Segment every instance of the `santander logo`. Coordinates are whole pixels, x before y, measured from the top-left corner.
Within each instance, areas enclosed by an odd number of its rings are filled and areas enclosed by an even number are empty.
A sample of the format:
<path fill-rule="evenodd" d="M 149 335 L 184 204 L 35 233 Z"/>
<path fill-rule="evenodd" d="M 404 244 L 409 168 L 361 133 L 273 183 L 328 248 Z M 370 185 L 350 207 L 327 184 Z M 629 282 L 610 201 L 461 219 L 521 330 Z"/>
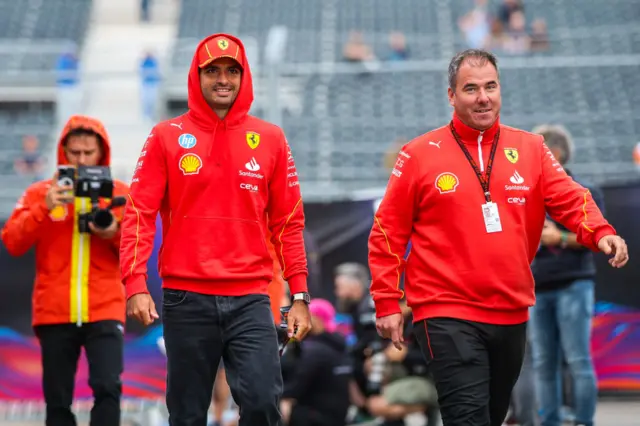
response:
<path fill-rule="evenodd" d="M 255 172 L 260 170 L 260 167 L 256 160 L 252 157 L 250 161 L 249 162 L 245 164 L 245 166 L 247 170 Z"/>
<path fill-rule="evenodd" d="M 530 187 L 526 185 L 523 185 L 525 181 L 525 180 L 516 170 L 512 176 L 511 176 L 509 180 L 513 185 L 505 185 L 505 190 L 508 191 L 518 190 L 523 191 L 529 191 Z"/>

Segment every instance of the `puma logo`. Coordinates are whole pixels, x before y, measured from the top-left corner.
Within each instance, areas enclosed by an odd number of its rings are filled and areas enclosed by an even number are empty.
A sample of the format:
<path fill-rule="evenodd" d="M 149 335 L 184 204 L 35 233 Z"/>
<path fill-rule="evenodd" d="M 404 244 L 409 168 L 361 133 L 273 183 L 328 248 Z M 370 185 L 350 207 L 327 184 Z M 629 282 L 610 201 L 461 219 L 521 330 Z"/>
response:
<path fill-rule="evenodd" d="M 439 148 L 440 148 L 440 145 L 441 141 L 436 142 L 430 141 L 429 140 L 429 145 L 433 145 Z"/>
<path fill-rule="evenodd" d="M 170 126 L 178 127 L 180 130 L 184 130 L 182 128 L 183 123 L 178 123 L 180 124 L 174 123 L 170 123 Z"/>

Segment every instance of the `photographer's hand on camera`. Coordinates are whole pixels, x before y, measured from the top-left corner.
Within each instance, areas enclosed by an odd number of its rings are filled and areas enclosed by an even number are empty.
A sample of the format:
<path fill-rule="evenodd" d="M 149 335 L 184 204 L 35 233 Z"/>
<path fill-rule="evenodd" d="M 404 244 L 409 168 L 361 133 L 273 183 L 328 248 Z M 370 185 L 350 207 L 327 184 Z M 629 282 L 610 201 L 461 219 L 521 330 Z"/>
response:
<path fill-rule="evenodd" d="M 92 234 L 104 239 L 111 239 L 115 237 L 119 229 L 119 223 L 114 216 L 112 212 L 110 212 L 112 217 L 112 221 L 110 225 L 106 228 L 100 228 L 96 226 L 93 222 L 89 222 L 88 226 Z"/>
<path fill-rule="evenodd" d="M 49 188 L 46 194 L 45 201 L 49 211 L 53 210 L 55 207 L 67 204 L 73 201 L 73 186 L 60 186 L 56 184 L 56 179 L 54 179 Z"/>
<path fill-rule="evenodd" d="M 127 314 L 128 316 L 137 320 L 145 326 L 151 325 L 159 316 L 156 310 L 155 304 L 150 294 L 146 293 L 141 293 L 131 296 L 127 301 Z"/>

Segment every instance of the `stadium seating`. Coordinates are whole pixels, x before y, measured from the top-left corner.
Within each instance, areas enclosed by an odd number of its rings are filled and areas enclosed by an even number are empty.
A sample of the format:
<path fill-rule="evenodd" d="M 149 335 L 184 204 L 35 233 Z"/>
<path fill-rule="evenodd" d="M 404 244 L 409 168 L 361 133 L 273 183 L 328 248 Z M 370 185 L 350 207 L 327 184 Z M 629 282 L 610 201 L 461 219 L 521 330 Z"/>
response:
<path fill-rule="evenodd" d="M 92 4 L 91 0 L 82 1 L 72 0 L 40 1 L 36 2 L 7 0 L 0 0 L 0 43 L 15 46 L 10 52 L 4 52 L 0 61 L 0 72 L 9 72 L 19 70 L 48 70 L 53 69 L 62 47 L 72 44 L 81 47 L 87 30 Z M 39 50 L 33 50 L 34 45 Z"/>
<path fill-rule="evenodd" d="M 571 168 L 598 183 L 634 179 L 636 175 L 631 156 L 632 148 L 640 139 L 640 120 L 632 114 L 640 99 L 640 85 L 634 77 L 636 67 L 597 60 L 610 55 L 628 56 L 640 54 L 640 1 L 628 0 L 604 4 L 599 0 L 586 0 L 579 8 L 563 0 L 525 0 L 526 20 L 545 19 L 552 45 L 547 52 L 521 55 L 525 59 L 539 57 L 557 59 L 564 62 L 546 66 L 544 62 L 528 67 L 526 62 L 502 68 L 503 102 L 503 123 L 527 129 L 549 120 L 567 125 L 575 136 L 578 149 Z M 301 180 L 315 183 L 328 177 L 343 186 L 384 185 L 390 172 L 383 167 L 383 155 L 398 138 L 409 139 L 448 120 L 451 113 L 446 97 L 446 66 L 418 68 L 403 72 L 356 72 L 314 73 L 312 65 L 302 72 L 293 67 L 283 67 L 282 87 L 290 91 L 289 82 L 294 80 L 301 111 L 284 111 L 282 124 L 298 160 Z M 285 62 L 296 64 L 333 60 L 340 64 L 343 46 L 352 30 L 361 31 L 377 56 L 383 59 L 387 52 L 390 32 L 400 30 L 406 37 L 412 58 L 445 65 L 452 52 L 465 48 L 457 26 L 458 19 L 472 7 L 472 0 L 360 0 L 336 1 L 288 0 L 237 0 L 229 4 L 223 0 L 183 0 L 178 40 L 198 39 L 214 32 L 224 31 L 257 38 L 263 50 L 267 32 L 272 25 L 286 25 L 290 31 Z M 182 67 L 191 60 L 193 45 L 176 52 L 173 63 Z M 268 101 L 257 98 L 257 113 L 267 110 Z M 571 65 L 571 57 L 589 58 L 582 66 Z M 171 114 L 184 112 L 183 106 L 167 111 Z M 490 9 L 496 11 L 498 0 L 491 0 Z"/>
<path fill-rule="evenodd" d="M 23 103 L 0 103 L 0 131 L 2 135 L 0 139 L 0 180 L 2 180 L 2 191 L 0 191 L 0 217 L 6 217 L 11 211 L 24 189 L 33 181 L 29 178 L 17 175 L 14 170 L 14 161 L 22 154 L 22 139 L 24 135 L 35 135 L 41 143 L 41 147 L 50 143 L 52 129 L 54 125 L 54 112 L 53 105 L 48 104 L 21 102 Z"/>

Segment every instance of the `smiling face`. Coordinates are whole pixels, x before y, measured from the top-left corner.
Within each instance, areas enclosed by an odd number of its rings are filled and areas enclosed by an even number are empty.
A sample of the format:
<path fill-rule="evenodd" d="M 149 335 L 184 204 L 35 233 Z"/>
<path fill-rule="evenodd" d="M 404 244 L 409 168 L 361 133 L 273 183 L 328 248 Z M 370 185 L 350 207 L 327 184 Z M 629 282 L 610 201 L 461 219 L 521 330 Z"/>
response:
<path fill-rule="evenodd" d="M 232 106 L 239 92 L 242 78 L 242 69 L 238 63 L 232 58 L 223 57 L 215 60 L 200 70 L 200 82 L 202 93 L 208 105 L 220 116 L 221 112 L 224 116 Z"/>
<path fill-rule="evenodd" d="M 487 60 L 483 61 L 472 57 L 464 60 L 458 69 L 455 87 L 448 89 L 449 102 L 454 108 L 456 114 L 464 124 L 478 130 L 485 130 L 491 127 L 499 115 L 501 107 L 501 96 L 498 72 L 492 63 Z"/>

